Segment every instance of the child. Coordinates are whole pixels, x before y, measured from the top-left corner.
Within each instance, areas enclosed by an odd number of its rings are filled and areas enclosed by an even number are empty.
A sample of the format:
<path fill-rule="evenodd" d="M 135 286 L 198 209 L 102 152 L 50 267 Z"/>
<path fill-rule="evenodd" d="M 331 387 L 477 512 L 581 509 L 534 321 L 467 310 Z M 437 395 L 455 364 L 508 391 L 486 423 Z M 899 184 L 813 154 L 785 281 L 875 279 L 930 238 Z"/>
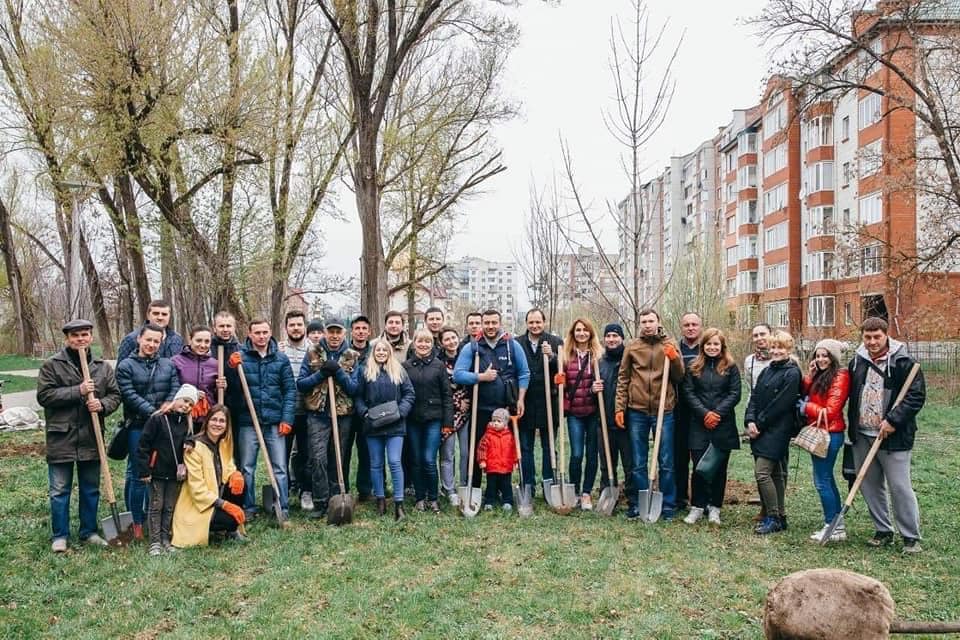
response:
<path fill-rule="evenodd" d="M 506 409 L 500 408 L 495 410 L 485 432 L 478 445 L 478 457 L 480 468 L 487 472 L 487 487 L 484 499 L 485 505 L 484 510 L 491 511 L 499 493 L 503 511 L 509 513 L 512 509 L 513 499 L 511 481 L 512 473 L 518 463 L 515 440 L 512 432 L 508 427 L 509 413 Z"/>
<path fill-rule="evenodd" d="M 163 406 L 148 419 L 144 426 L 137 454 L 138 475 L 150 488 L 148 523 L 150 540 L 149 555 L 155 556 L 174 551 L 171 543 L 173 512 L 182 481 L 186 479 L 186 468 L 183 462 L 184 443 L 188 430 L 188 416 L 198 399 L 198 391 L 193 385 L 183 384 L 177 392 L 172 402 Z"/>

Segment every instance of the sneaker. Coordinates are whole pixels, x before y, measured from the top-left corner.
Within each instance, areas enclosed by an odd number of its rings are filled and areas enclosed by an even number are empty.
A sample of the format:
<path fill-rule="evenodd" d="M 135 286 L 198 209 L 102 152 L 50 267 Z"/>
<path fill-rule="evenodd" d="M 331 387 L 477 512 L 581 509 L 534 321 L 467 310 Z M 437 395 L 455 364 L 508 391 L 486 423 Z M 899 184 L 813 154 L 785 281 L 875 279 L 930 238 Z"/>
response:
<path fill-rule="evenodd" d="M 143 540 L 144 537 L 142 524 L 138 524 L 134 523 L 132 526 L 132 531 L 134 540 Z"/>
<path fill-rule="evenodd" d="M 483 510 L 488 512 L 493 510 L 493 505 L 488 503 L 483 505 Z"/>
<path fill-rule="evenodd" d="M 508 503 L 506 503 L 502 505 L 502 511 L 507 514 L 511 513 L 513 509 L 512 504 Z"/>
<path fill-rule="evenodd" d="M 418 500 L 415 504 L 415 510 L 419 512 L 425 512 L 426 510 L 426 502 L 423 500 Z"/>
<path fill-rule="evenodd" d="M 325 519 L 327 514 L 327 510 L 326 506 L 321 508 L 316 508 L 310 512 L 308 516 L 310 519 L 317 520 Z"/>
<path fill-rule="evenodd" d="M 660 521 L 665 522 L 673 522 L 675 515 L 675 511 L 663 511 L 660 518 Z"/>
<path fill-rule="evenodd" d="M 427 506 L 430 511 L 435 514 L 439 514 L 441 511 L 438 501 L 435 500 L 428 502 Z"/>
<path fill-rule="evenodd" d="M 591 496 L 590 494 L 584 493 L 581 497 L 580 502 L 580 506 L 581 510 L 586 511 L 592 511 L 593 508 Z"/>
<path fill-rule="evenodd" d="M 903 552 L 911 554 L 918 553 L 922 552 L 922 548 L 918 539 L 904 537 L 903 542 Z"/>
<path fill-rule="evenodd" d="M 758 535 L 767 535 L 779 532 L 783 530 L 781 523 L 779 518 L 767 516 L 753 532 Z"/>
<path fill-rule="evenodd" d="M 719 526 L 721 524 L 720 515 L 720 507 L 708 506 L 707 508 L 708 520 L 708 524 Z"/>
<path fill-rule="evenodd" d="M 258 512 L 254 509 L 249 510 L 245 510 L 245 522 L 249 524 L 256 520 L 258 516 Z"/>
<path fill-rule="evenodd" d="M 163 540 L 161 544 L 165 553 L 173 553 L 177 552 L 177 548 L 173 546 L 170 540 Z"/>
<path fill-rule="evenodd" d="M 107 541 L 97 534 L 93 533 L 82 541 L 86 544 L 93 546 L 107 547 L 108 545 Z"/>
<path fill-rule="evenodd" d="M 823 527 L 809 536 L 809 539 L 815 542 L 821 542 L 826 531 L 830 525 L 824 525 Z"/>
<path fill-rule="evenodd" d="M 415 497 L 415 489 L 413 486 L 409 486 L 404 489 L 404 496 L 407 497 Z"/>
<path fill-rule="evenodd" d="M 311 491 L 305 491 L 300 493 L 300 506 L 303 511 L 313 511 L 315 507 Z"/>
<path fill-rule="evenodd" d="M 701 518 L 703 516 L 704 510 L 703 508 L 695 507 L 691 507 L 688 514 L 683 521 L 688 524 L 694 524 L 698 522 Z"/>
<path fill-rule="evenodd" d="M 640 515 L 638 507 L 635 505 L 630 505 L 626 513 L 626 519 L 632 521 L 638 519 Z"/>
<path fill-rule="evenodd" d="M 67 551 L 68 547 L 67 538 L 57 538 L 52 541 L 51 548 L 52 552 L 57 553 L 63 553 Z"/>
<path fill-rule="evenodd" d="M 459 495 L 456 493 L 451 493 L 448 497 L 450 505 L 454 507 L 459 507 L 461 503 Z"/>
<path fill-rule="evenodd" d="M 163 553 L 163 549 L 161 543 L 151 543 L 149 549 L 149 556 L 161 556 Z"/>
<path fill-rule="evenodd" d="M 894 543 L 894 536 L 893 532 L 887 531 L 882 532 L 880 531 L 876 531 L 873 537 L 867 541 L 866 545 L 873 547 L 879 547 L 892 546 Z"/>

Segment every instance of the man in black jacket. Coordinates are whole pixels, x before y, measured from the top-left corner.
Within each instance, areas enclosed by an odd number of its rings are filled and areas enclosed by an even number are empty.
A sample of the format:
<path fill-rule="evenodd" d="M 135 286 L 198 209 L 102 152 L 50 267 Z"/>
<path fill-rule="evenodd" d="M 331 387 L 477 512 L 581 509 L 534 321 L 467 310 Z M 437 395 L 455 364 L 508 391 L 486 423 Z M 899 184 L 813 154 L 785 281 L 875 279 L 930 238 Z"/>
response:
<path fill-rule="evenodd" d="M 100 464 L 91 413 L 99 413 L 101 421 L 119 407 L 121 399 L 114 373 L 109 364 L 93 356 L 89 349 L 93 336 L 93 323 L 77 319 L 64 324 L 65 347 L 42 364 L 38 375 L 37 386 L 37 401 L 44 408 L 52 534 L 52 550 L 56 553 L 66 552 L 69 535 L 69 505 L 73 479 L 73 466 L 77 468 L 80 525 L 79 539 L 89 544 L 107 546 L 106 541 L 97 534 L 97 515 L 99 500 Z M 90 379 L 84 379 L 80 362 L 79 348 L 86 348 Z M 86 399 L 92 391 L 94 397 Z"/>
<path fill-rule="evenodd" d="M 601 491 L 611 484 L 616 485 L 618 481 L 616 472 L 618 457 L 622 462 L 625 484 L 624 490 L 628 501 L 627 519 L 634 519 L 639 516 L 637 501 L 638 497 L 637 489 L 632 482 L 633 459 L 628 429 L 618 427 L 613 419 L 615 407 L 615 393 L 619 369 L 624 350 L 624 333 L 621 324 L 611 323 L 604 328 L 603 340 L 605 349 L 603 357 L 599 360 L 599 371 L 601 379 L 599 389 L 604 392 L 604 408 L 606 415 L 607 428 L 610 441 L 612 473 L 607 470 L 606 455 L 601 454 L 601 479 L 600 483 Z"/>
<path fill-rule="evenodd" d="M 890 491 L 897 528 L 903 537 L 905 553 L 920 552 L 919 506 L 911 482 L 910 470 L 912 449 L 917 428 L 916 417 L 925 403 L 925 382 L 922 372 L 918 371 L 901 403 L 895 407 L 891 406 L 904 386 L 915 361 L 910 357 L 904 344 L 889 337 L 887 321 L 871 316 L 861 326 L 862 344 L 849 364 L 850 386 L 848 405 L 848 435 L 852 442 L 856 466 L 859 470 L 876 438 L 880 438 L 883 442 L 861 485 L 861 491 L 875 526 L 875 535 L 867 544 L 877 547 L 893 544 L 893 526 L 889 517 L 886 487 Z"/>
<path fill-rule="evenodd" d="M 562 338 L 545 331 L 545 316 L 539 308 L 532 308 L 526 314 L 527 332 L 515 339 L 525 354 L 530 372 L 529 392 L 526 397 L 526 412 L 519 422 L 519 428 L 523 476 L 525 484 L 531 487 L 531 497 L 536 493 L 532 488 L 536 486 L 534 448 L 537 430 L 540 434 L 542 461 L 542 479 L 548 480 L 553 478 L 553 469 L 551 465 L 547 421 L 547 411 L 545 387 L 558 371 L 557 356 L 562 346 Z M 558 421 L 557 390 L 553 384 L 549 384 L 555 435 L 560 426 Z M 543 359 L 545 355 L 548 359 L 550 380 L 544 380 Z"/>
<path fill-rule="evenodd" d="M 674 469 L 677 491 L 677 510 L 686 508 L 688 500 L 691 476 L 690 472 L 689 423 L 691 411 L 682 394 L 677 393 L 678 400 L 674 412 Z M 703 330 L 701 317 L 698 313 L 690 311 L 681 315 L 680 322 L 682 338 L 679 342 L 680 351 L 686 371 L 700 352 L 700 341 Z"/>

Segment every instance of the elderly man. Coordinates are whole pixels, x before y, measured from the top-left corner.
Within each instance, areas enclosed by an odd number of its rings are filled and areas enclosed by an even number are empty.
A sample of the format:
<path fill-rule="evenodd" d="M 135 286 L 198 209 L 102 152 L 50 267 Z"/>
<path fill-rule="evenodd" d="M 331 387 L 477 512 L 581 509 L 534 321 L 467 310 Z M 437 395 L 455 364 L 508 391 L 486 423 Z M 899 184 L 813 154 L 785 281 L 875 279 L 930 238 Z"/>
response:
<path fill-rule="evenodd" d="M 62 350 L 43 363 L 38 374 L 37 400 L 44 409 L 53 552 L 60 553 L 67 551 L 69 535 L 69 512 L 74 464 L 77 471 L 80 522 L 79 539 L 91 545 L 106 546 L 106 541 L 97 534 L 97 516 L 99 500 L 100 464 L 91 413 L 97 413 L 103 418 L 115 411 L 120 405 L 120 394 L 111 365 L 93 356 L 89 349 L 93 338 L 93 323 L 78 318 L 64 325 L 65 344 Z M 85 349 L 91 379 L 84 379 L 80 362 L 80 348 Z"/>

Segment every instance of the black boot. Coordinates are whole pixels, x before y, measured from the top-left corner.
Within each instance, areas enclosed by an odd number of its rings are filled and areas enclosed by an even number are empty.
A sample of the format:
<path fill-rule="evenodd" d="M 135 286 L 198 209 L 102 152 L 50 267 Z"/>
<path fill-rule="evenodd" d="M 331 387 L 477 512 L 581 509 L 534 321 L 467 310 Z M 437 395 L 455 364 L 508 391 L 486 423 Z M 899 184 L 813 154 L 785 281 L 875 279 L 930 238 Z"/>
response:
<path fill-rule="evenodd" d="M 399 522 L 405 519 L 405 514 L 402 502 L 395 502 L 395 521 Z"/>
<path fill-rule="evenodd" d="M 379 516 L 383 516 L 386 511 L 386 502 L 385 498 L 377 498 L 377 511 Z"/>

